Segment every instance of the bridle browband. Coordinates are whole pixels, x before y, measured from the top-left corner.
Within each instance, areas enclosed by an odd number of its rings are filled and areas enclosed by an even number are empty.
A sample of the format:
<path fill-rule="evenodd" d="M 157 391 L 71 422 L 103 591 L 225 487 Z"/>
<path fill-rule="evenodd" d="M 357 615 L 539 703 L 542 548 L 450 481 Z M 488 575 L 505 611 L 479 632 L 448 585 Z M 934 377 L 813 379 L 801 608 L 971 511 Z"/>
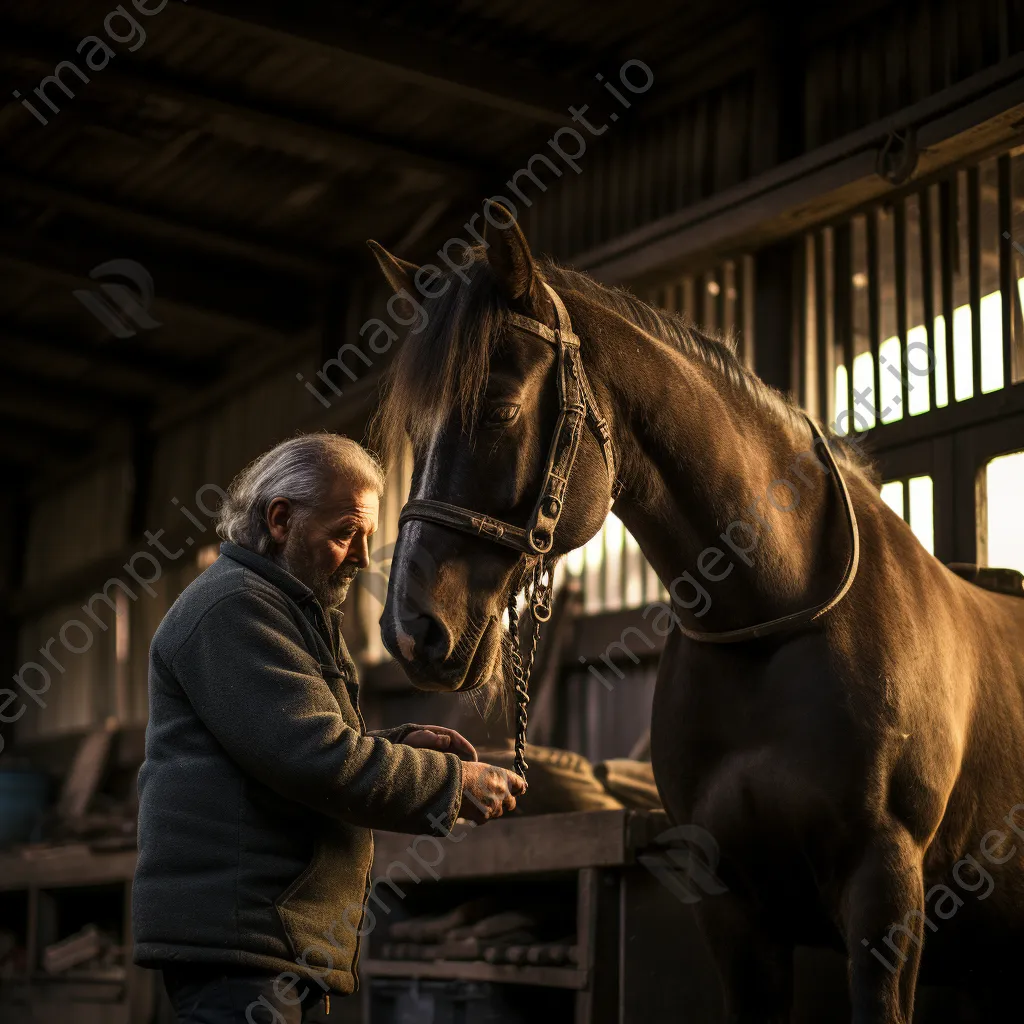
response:
<path fill-rule="evenodd" d="M 399 528 L 409 520 L 427 521 L 501 544 L 535 559 L 531 581 L 525 571 L 508 604 L 511 669 L 517 701 L 517 725 L 514 770 L 523 777 L 528 766 L 524 758 L 527 722 L 528 684 L 537 647 L 540 624 L 550 619 L 552 592 L 550 567 L 544 559 L 553 548 L 555 531 L 564 508 L 564 500 L 585 424 L 589 426 L 600 446 L 611 484 L 610 510 L 622 487 L 615 474 L 615 460 L 608 423 L 601 415 L 582 363 L 579 338 L 572 330 L 569 315 L 559 295 L 547 283 L 543 284 L 555 311 L 555 328 L 519 313 L 509 313 L 509 323 L 548 342 L 555 350 L 557 359 L 559 415 L 549 450 L 542 487 L 525 528 L 454 504 L 433 499 L 410 499 L 399 516 Z M 829 613 L 846 595 L 853 583 L 859 563 L 859 530 L 849 491 L 824 435 L 808 414 L 802 413 L 811 428 L 812 437 L 820 441 L 837 485 L 851 537 L 851 553 L 842 580 L 830 599 L 810 608 L 749 627 L 719 632 L 699 632 L 680 625 L 681 632 L 692 641 L 710 643 L 735 643 L 761 638 L 786 629 L 796 629 Z M 518 624 L 518 595 L 525 587 L 532 624 L 532 638 L 526 663 L 522 661 Z"/>

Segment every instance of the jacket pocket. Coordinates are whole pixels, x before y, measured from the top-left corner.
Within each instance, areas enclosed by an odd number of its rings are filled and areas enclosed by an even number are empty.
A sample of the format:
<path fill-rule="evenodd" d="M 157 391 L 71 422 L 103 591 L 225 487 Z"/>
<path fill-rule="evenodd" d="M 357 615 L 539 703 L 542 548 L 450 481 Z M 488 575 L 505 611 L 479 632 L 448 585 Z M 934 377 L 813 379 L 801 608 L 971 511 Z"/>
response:
<path fill-rule="evenodd" d="M 369 837 L 358 835 L 365 830 L 346 830 L 333 841 L 318 841 L 310 864 L 275 901 L 276 910 L 296 962 L 304 966 L 323 971 L 353 972 L 357 952 L 365 892 L 364 885 L 370 857 Z"/>

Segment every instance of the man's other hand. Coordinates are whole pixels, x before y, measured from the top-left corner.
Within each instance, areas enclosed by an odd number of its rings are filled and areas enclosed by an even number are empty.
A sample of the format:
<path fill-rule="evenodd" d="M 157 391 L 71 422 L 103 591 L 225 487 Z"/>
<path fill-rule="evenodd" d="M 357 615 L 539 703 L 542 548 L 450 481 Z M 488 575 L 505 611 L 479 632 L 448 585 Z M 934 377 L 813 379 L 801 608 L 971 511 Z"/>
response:
<path fill-rule="evenodd" d="M 463 793 L 460 816 L 470 821 L 480 824 L 514 810 L 517 796 L 524 795 L 527 787 L 525 781 L 517 774 L 502 768 L 479 762 L 468 762 L 463 765 Z"/>
<path fill-rule="evenodd" d="M 429 725 L 417 729 L 408 733 L 402 742 L 413 747 L 454 753 L 464 761 L 478 761 L 477 752 L 473 745 L 456 730 L 441 726 Z"/>

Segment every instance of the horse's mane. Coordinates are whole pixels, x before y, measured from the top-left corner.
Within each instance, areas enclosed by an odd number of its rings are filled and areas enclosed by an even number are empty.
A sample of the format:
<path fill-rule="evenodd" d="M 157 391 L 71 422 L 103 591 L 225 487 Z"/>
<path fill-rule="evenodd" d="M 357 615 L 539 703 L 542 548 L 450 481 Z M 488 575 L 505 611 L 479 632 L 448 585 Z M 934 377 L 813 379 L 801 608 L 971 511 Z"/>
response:
<path fill-rule="evenodd" d="M 508 308 L 482 247 L 474 247 L 462 269 L 469 282 L 460 282 L 453 273 L 444 278 L 452 282 L 443 295 L 425 302 L 427 321 L 420 334 L 407 338 L 386 375 L 380 407 L 371 427 L 371 442 L 386 464 L 399 453 L 407 435 L 415 444 L 426 440 L 456 410 L 460 410 L 465 424 L 473 424 L 486 385 L 491 354 L 501 341 Z M 725 382 L 783 420 L 787 425 L 798 426 L 803 422 L 799 409 L 786 397 L 762 381 L 737 358 L 734 338 L 709 334 L 679 314 L 651 307 L 626 289 L 606 286 L 586 275 L 546 259 L 539 264 L 542 275 L 562 296 L 575 293 L 601 307 L 614 311 L 655 338 L 706 364 Z M 841 444 L 844 461 L 871 474 L 870 468 L 852 446 Z"/>

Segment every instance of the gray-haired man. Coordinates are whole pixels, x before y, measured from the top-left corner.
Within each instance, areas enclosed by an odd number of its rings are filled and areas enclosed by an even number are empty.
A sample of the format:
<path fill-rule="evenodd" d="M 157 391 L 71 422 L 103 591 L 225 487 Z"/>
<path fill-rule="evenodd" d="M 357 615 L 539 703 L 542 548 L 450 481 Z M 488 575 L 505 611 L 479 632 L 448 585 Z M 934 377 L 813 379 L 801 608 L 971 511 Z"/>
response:
<path fill-rule="evenodd" d="M 140 778 L 139 851 L 133 902 L 136 963 L 161 969 L 179 1021 L 293 1024 L 326 993 L 350 994 L 357 986 L 356 964 L 372 854 L 371 827 L 414 833 L 450 830 L 459 814 L 479 823 L 513 808 L 525 785 L 517 775 L 478 762 L 472 745 L 454 729 L 413 725 L 367 734 L 358 708 L 356 671 L 341 634 L 339 608 L 356 573 L 368 564 L 368 537 L 375 531 L 383 479 L 379 466 L 358 444 L 332 434 L 312 434 L 285 441 L 247 467 L 232 484 L 217 527 L 224 541 L 219 558 L 177 599 L 154 635 L 150 657 L 150 717 Z"/>

